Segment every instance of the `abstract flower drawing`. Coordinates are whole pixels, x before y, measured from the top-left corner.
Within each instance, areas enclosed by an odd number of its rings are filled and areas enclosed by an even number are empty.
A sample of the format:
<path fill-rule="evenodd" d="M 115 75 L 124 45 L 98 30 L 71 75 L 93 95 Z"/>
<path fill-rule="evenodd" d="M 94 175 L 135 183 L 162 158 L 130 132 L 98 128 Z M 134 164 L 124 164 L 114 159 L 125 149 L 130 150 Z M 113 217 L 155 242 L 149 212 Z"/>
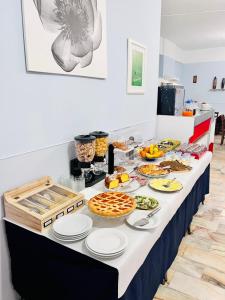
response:
<path fill-rule="evenodd" d="M 74 75 L 98 78 L 107 78 L 107 73 L 106 26 L 106 0 L 22 0 L 23 8 L 23 19 L 26 56 L 26 65 L 28 71 L 60 74 L 67 75 Z"/>
<path fill-rule="evenodd" d="M 93 53 L 100 46 L 102 39 L 102 21 L 100 12 L 98 11 L 97 0 L 33 0 L 39 15 L 41 21 L 45 30 L 52 32 L 56 34 L 56 38 L 51 47 L 52 54 L 57 64 L 66 72 L 71 72 L 78 65 L 83 68 L 87 67 L 92 63 Z"/>

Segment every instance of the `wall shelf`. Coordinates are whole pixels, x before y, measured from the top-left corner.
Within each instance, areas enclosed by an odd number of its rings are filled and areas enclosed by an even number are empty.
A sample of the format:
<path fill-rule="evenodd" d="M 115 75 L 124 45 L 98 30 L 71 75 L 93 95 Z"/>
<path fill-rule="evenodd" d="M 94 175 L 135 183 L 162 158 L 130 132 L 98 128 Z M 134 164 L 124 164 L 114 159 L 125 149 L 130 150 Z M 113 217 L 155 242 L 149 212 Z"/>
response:
<path fill-rule="evenodd" d="M 220 91 L 225 91 L 225 89 L 210 89 L 209 91 L 215 92 Z"/>

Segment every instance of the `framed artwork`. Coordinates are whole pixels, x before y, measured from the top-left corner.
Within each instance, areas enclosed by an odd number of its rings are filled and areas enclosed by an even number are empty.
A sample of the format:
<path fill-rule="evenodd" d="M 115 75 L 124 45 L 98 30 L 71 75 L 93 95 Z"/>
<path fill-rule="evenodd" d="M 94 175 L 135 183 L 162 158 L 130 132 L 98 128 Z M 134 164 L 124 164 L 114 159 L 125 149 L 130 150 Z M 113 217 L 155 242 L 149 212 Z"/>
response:
<path fill-rule="evenodd" d="M 106 23 L 106 5 L 105 0 L 22 0 L 23 21 L 25 42 L 26 58 L 27 71 L 82 76 L 100 78 L 107 78 L 107 72 Z"/>
<path fill-rule="evenodd" d="M 198 80 L 198 79 L 197 75 L 194 75 L 193 78 L 193 83 L 196 84 Z"/>
<path fill-rule="evenodd" d="M 127 93 L 130 94 L 144 94 L 145 90 L 146 80 L 146 66 L 147 52 L 147 48 L 143 45 L 130 39 L 128 39 L 128 65 L 127 86 Z"/>

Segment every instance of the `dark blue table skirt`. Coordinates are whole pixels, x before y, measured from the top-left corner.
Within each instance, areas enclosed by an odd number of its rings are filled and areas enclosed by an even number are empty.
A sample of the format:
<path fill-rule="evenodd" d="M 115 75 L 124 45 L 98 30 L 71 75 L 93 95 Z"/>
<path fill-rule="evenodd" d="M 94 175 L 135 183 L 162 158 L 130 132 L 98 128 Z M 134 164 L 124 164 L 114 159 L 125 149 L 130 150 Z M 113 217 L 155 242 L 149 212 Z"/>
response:
<path fill-rule="evenodd" d="M 6 221 L 5 226 L 11 260 L 12 282 L 14 287 L 21 296 L 27 300 L 118 300 L 118 273 L 117 269 L 113 268 L 84 255 L 76 252 L 46 238 L 33 233 Z M 119 300 L 149 300 L 153 298 L 168 269 L 172 263 L 177 254 L 180 243 L 186 232 L 192 220 L 193 216 L 197 211 L 200 203 L 204 201 L 205 195 L 209 193 L 209 187 L 210 167 L 208 166 L 204 173 L 195 184 L 192 190 L 164 230 L 161 236 L 152 248 L 145 261 L 134 277 L 124 295 Z"/>

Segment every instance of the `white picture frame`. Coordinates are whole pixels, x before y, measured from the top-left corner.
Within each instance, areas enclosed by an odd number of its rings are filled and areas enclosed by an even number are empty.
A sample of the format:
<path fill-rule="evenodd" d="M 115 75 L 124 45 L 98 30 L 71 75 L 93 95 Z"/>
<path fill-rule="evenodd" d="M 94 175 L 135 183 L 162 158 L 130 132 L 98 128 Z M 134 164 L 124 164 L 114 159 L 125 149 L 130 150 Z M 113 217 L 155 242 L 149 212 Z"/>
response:
<path fill-rule="evenodd" d="M 145 93 L 146 83 L 146 78 L 147 56 L 147 47 L 140 43 L 135 41 L 134 40 L 129 38 L 128 41 L 128 60 L 127 81 L 127 93 L 130 94 L 143 94 Z"/>
<path fill-rule="evenodd" d="M 22 0 L 23 25 L 27 71 L 32 72 L 46 73 L 90 77 L 103 79 L 107 79 L 107 45 L 106 16 L 106 0 L 86 1 L 77 1 L 76 6 L 82 6 L 74 10 L 74 2 L 70 9 L 70 15 L 68 12 L 69 1 L 65 0 L 65 6 L 62 5 L 63 1 L 47 0 Z M 74 18 L 71 18 L 71 11 Z"/>

